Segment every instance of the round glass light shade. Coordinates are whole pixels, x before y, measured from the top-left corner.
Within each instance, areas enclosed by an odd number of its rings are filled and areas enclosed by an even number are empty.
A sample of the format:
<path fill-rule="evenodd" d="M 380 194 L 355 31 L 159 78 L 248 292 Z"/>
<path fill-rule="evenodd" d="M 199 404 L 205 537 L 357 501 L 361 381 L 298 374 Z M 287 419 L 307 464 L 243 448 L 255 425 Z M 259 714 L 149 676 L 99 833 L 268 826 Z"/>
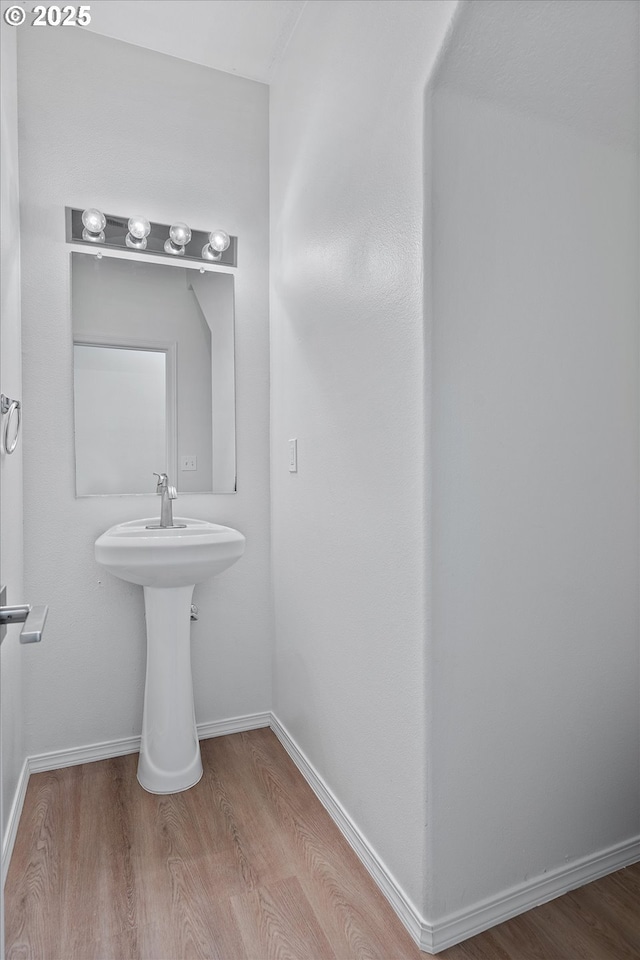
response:
<path fill-rule="evenodd" d="M 103 231 L 106 224 L 106 218 L 102 212 L 94 208 L 85 209 L 82 215 L 82 222 L 84 227 L 89 233 L 98 235 Z"/>
<path fill-rule="evenodd" d="M 230 237 L 224 230 L 216 230 L 209 234 L 209 243 L 212 249 L 220 253 L 228 249 L 230 245 Z"/>
<path fill-rule="evenodd" d="M 191 239 L 192 234 L 188 225 L 182 222 L 178 222 L 170 227 L 169 235 L 171 240 L 176 246 L 184 247 Z"/>
<path fill-rule="evenodd" d="M 134 216 L 129 219 L 128 224 L 128 230 L 132 237 L 140 241 L 149 235 L 151 228 L 149 221 L 146 218 L 138 216 Z"/>

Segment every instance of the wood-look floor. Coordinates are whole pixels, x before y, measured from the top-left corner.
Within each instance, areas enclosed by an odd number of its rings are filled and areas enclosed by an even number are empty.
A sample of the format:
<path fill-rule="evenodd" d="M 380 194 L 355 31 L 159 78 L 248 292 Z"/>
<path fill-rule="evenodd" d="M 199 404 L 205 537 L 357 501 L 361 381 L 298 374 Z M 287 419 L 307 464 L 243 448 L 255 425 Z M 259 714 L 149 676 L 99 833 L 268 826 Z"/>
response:
<path fill-rule="evenodd" d="M 425 960 L 271 731 L 260 730 L 202 742 L 205 775 L 195 789 L 165 798 L 145 793 L 136 781 L 136 755 L 32 775 L 5 890 L 7 960 L 190 960 L 196 958 L 243 960 Z M 640 865 L 636 865 L 538 908 L 438 955 L 444 960 L 619 960 L 640 957 Z"/>

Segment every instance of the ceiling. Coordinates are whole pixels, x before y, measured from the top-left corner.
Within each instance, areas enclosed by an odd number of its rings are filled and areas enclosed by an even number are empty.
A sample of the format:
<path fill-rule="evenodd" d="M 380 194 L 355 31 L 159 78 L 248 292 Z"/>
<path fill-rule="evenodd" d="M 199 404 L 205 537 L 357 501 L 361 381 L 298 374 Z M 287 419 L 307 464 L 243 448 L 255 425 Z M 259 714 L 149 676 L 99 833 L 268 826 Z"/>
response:
<path fill-rule="evenodd" d="M 462 0 L 460 15 L 435 81 L 465 94 L 492 100 L 578 127 L 585 133 L 638 148 L 638 23 L 640 4 L 633 0 Z M 308 0 L 91 0 L 91 25 L 85 29 L 169 55 L 268 84 L 272 79 Z"/>
<path fill-rule="evenodd" d="M 179 58 L 265 83 L 270 82 L 303 10 L 306 0 L 181 0 L 174 2 L 158 0 L 91 0 L 91 25 L 85 29 Z"/>
<path fill-rule="evenodd" d="M 438 72 L 437 82 L 466 95 L 491 100 L 578 128 L 588 135 L 637 148 L 639 99 L 638 54 L 640 4 L 635 0 L 474 0 L 465 4 Z"/>

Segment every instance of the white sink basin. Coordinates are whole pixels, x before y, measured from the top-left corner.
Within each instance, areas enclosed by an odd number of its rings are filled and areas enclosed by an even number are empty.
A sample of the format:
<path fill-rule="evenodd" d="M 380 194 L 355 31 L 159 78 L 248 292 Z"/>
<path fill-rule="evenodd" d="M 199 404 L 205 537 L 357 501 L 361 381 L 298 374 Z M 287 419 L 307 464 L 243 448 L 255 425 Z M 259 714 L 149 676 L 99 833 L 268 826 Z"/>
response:
<path fill-rule="evenodd" d="M 146 529 L 146 525 L 158 522 L 157 517 L 126 522 L 113 526 L 98 538 L 95 544 L 95 558 L 98 563 L 119 578 L 142 586 L 163 587 L 176 587 L 196 584 L 216 575 L 237 561 L 244 553 L 245 537 L 235 529 L 201 520 L 174 517 L 174 523 L 186 524 L 186 528 Z"/>
<path fill-rule="evenodd" d="M 147 642 L 147 662 L 141 743 L 138 767 L 138 780 L 147 791 L 161 794 L 174 793 L 193 787 L 203 775 L 194 708 L 190 653 L 190 610 L 194 585 L 218 574 L 237 561 L 244 553 L 245 537 L 234 529 L 205 521 L 185 518 L 175 518 L 174 523 L 185 524 L 183 528 L 146 529 L 147 525 L 157 523 L 157 517 L 121 523 L 109 529 L 95 541 L 95 557 L 97 562 L 118 578 L 140 585 L 144 588 Z"/>

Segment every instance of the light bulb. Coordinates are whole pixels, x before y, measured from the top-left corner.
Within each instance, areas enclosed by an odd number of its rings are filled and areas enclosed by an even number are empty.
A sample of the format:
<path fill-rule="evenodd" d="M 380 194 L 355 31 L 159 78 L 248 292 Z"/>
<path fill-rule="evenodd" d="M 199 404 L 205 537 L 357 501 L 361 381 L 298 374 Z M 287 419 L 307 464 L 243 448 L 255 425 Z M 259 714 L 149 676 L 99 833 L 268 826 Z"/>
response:
<path fill-rule="evenodd" d="M 230 237 L 224 230 L 216 230 L 209 234 L 209 244 L 213 250 L 221 253 L 229 248 L 230 244 Z"/>
<path fill-rule="evenodd" d="M 106 218 L 102 212 L 94 208 L 85 209 L 82 215 L 82 220 L 84 227 L 92 233 L 100 233 L 106 225 Z"/>
<path fill-rule="evenodd" d="M 170 238 L 176 246 L 185 246 L 191 239 L 191 230 L 187 224 L 179 222 L 171 226 L 169 233 Z"/>
<path fill-rule="evenodd" d="M 102 212 L 94 208 L 89 208 L 83 211 L 82 218 L 82 222 L 84 227 L 82 237 L 83 240 L 88 240 L 92 242 L 105 242 L 104 228 L 106 225 L 106 218 Z"/>
<path fill-rule="evenodd" d="M 209 237 L 209 241 L 202 249 L 201 255 L 203 259 L 214 261 L 221 261 L 223 252 L 230 247 L 230 237 L 224 230 L 215 230 L 210 233 Z"/>
<path fill-rule="evenodd" d="M 185 251 L 185 246 L 191 239 L 191 231 L 187 224 L 179 222 L 170 226 L 169 236 L 164 245 L 164 251 L 170 254 L 180 256 L 184 255 Z"/>
<path fill-rule="evenodd" d="M 129 219 L 128 224 L 128 230 L 132 237 L 136 239 L 141 240 L 149 236 L 151 228 L 149 221 L 145 218 L 140 216 L 134 216 Z"/>
<path fill-rule="evenodd" d="M 143 250 L 147 248 L 147 238 L 151 229 L 150 222 L 143 217 L 136 216 L 129 219 L 128 224 L 128 232 L 125 238 L 126 246 L 134 249 Z"/>

